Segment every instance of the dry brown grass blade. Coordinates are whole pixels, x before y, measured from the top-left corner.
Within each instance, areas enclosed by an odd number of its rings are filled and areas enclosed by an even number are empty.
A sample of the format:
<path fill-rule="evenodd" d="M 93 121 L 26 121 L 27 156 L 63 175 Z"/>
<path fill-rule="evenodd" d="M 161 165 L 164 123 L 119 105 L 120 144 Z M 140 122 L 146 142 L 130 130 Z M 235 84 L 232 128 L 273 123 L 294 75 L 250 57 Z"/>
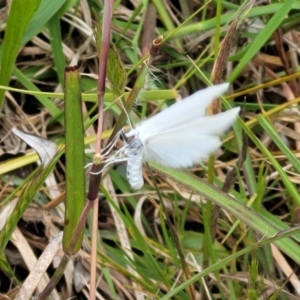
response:
<path fill-rule="evenodd" d="M 62 236 L 61 232 L 58 236 L 51 241 L 43 252 L 43 253 L 29 275 L 24 282 L 18 294 L 14 300 L 19 300 L 30 299 L 30 298 L 37 286 L 41 279 L 46 273 L 49 266 L 52 262 L 54 257 L 61 246 Z M 57 293 L 54 293 L 53 297 L 57 298 L 58 297 Z"/>
<path fill-rule="evenodd" d="M 230 26 L 220 46 L 220 49 L 215 61 L 211 75 L 211 82 L 214 84 L 218 84 L 223 82 L 226 75 L 226 69 L 231 49 L 235 39 L 238 32 L 238 26 L 242 15 L 245 11 L 250 9 L 254 4 L 256 0 L 252 0 L 247 3 L 241 7 L 233 21 Z M 221 112 L 221 101 L 217 98 L 208 109 L 208 114 L 217 114 Z"/>

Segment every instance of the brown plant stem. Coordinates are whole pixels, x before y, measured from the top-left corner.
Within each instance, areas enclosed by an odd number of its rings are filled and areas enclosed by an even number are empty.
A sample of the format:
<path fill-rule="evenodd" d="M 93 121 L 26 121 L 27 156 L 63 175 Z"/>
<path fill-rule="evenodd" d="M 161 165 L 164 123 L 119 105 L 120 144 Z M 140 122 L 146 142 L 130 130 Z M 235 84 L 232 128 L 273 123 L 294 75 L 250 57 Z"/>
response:
<path fill-rule="evenodd" d="M 90 178 L 88 195 L 88 199 L 90 203 L 92 202 L 94 210 L 93 217 L 97 219 L 98 215 L 98 192 L 101 179 L 101 172 L 102 168 L 101 157 L 101 138 L 103 126 L 103 113 L 104 103 L 105 83 L 110 39 L 111 25 L 114 0 L 106 0 L 104 3 L 104 8 L 103 23 L 101 41 L 101 46 L 97 48 L 100 49 L 99 62 L 98 92 L 98 128 L 95 152 L 92 168 L 92 174 L 90 174 Z M 96 299 L 96 270 L 97 266 L 96 262 L 97 248 L 97 233 L 98 229 L 97 222 L 93 219 L 91 253 L 90 282 L 90 290 L 89 299 L 91 300 Z"/>

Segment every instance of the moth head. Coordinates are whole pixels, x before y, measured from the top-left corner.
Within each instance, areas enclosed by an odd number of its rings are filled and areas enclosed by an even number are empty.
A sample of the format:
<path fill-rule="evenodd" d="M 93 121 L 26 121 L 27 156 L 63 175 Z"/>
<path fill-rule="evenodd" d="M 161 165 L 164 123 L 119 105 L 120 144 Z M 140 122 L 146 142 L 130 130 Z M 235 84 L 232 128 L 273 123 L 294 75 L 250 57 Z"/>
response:
<path fill-rule="evenodd" d="M 139 138 L 139 134 L 137 130 L 135 129 L 131 129 L 129 132 L 125 133 L 125 137 L 127 142 L 129 143 L 134 139 Z"/>

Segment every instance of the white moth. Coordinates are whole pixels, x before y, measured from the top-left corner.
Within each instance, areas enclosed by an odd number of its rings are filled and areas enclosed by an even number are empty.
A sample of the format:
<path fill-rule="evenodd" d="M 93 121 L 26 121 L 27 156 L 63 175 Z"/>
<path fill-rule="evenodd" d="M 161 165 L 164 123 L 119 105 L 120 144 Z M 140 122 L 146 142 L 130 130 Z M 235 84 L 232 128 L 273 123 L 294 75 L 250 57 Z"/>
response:
<path fill-rule="evenodd" d="M 142 148 L 143 150 L 143 145 L 140 139 L 136 138 L 133 138 L 130 143 L 129 143 L 126 151 L 127 153 L 127 165 L 127 178 L 129 182 L 131 187 L 136 190 L 142 187 L 144 182 L 143 179 L 142 173 L 143 153 Z"/>
<path fill-rule="evenodd" d="M 216 115 L 209 116 L 205 116 L 207 107 L 211 104 L 212 101 L 228 90 L 229 83 L 218 84 L 197 92 L 151 118 L 138 124 L 135 129 L 130 130 L 125 136 L 131 141 L 126 145 L 122 151 L 124 159 L 127 161 L 127 178 L 130 184 L 133 189 L 138 189 L 143 186 L 142 167 L 142 161 L 154 162 L 168 167 L 179 168 L 187 168 L 208 158 L 209 155 L 218 149 L 221 145 L 220 135 L 230 128 L 236 119 L 240 109 L 239 107 L 234 108 Z"/>

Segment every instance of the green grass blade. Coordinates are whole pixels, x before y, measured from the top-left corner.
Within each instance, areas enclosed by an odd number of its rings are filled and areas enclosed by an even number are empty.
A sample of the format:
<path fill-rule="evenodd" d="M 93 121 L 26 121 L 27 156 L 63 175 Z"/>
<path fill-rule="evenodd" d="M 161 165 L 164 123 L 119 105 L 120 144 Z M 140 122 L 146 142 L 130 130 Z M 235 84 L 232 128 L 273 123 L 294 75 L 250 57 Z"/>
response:
<path fill-rule="evenodd" d="M 51 115 L 61 123 L 63 123 L 63 115 L 61 110 L 47 97 L 42 94 L 36 94 L 36 97 L 38 101 L 42 104 L 44 108 L 46 108 Z M 27 89 L 32 91 L 39 92 L 39 89 L 30 81 L 28 79 L 19 69 L 15 67 L 13 71 L 14 74 L 17 78 Z"/>
<path fill-rule="evenodd" d="M 261 234 L 262 236 L 271 237 L 279 233 L 277 228 L 276 228 L 269 222 L 254 211 L 240 202 L 224 193 L 217 188 L 210 185 L 196 177 L 188 173 L 166 168 L 158 165 L 151 164 L 154 169 L 167 175 L 171 178 L 183 184 L 190 189 L 223 208 L 227 211 L 231 213 L 237 218 L 249 226 L 255 231 Z M 277 241 L 276 244 L 279 248 L 298 263 L 300 263 L 300 258 L 298 254 L 299 246 L 290 239 L 286 239 L 283 241 Z"/>
<path fill-rule="evenodd" d="M 259 51 L 261 48 L 268 40 L 273 34 L 275 29 L 279 27 L 281 23 L 286 17 L 289 12 L 293 7 L 293 4 L 297 1 L 288 0 L 290 1 L 283 2 L 281 7 L 273 16 L 263 28 L 250 45 L 247 52 L 244 54 L 239 63 L 230 75 L 228 81 L 233 82 L 251 60 Z"/>
<path fill-rule="evenodd" d="M 176 295 L 185 288 L 189 285 L 200 280 L 204 277 L 216 270 L 221 268 L 226 265 L 230 264 L 230 262 L 235 261 L 239 257 L 247 253 L 254 252 L 258 247 L 262 247 L 264 245 L 272 243 L 276 243 L 275 240 L 283 239 L 292 235 L 299 232 L 299 228 L 294 228 L 287 232 L 280 233 L 280 235 L 271 237 L 267 239 L 262 240 L 256 244 L 246 247 L 239 251 L 231 255 L 230 255 L 205 269 L 179 285 L 167 293 L 167 294 L 160 298 L 161 300 L 174 299 L 172 296 Z"/>
<path fill-rule="evenodd" d="M 14 271 L 11 267 L 4 252 L 1 252 L 0 255 L 0 270 L 1 270 L 11 277 L 14 282 L 19 283 L 17 277 L 15 275 Z"/>
<path fill-rule="evenodd" d="M 246 133 L 256 145 L 264 155 L 270 162 L 277 171 L 282 180 L 283 183 L 287 191 L 295 202 L 299 205 L 300 205 L 300 198 L 299 193 L 297 189 L 293 183 L 292 183 L 279 163 L 274 157 L 271 153 L 261 142 L 253 133 L 244 123 L 241 123 L 243 129 Z"/>
<path fill-rule="evenodd" d="M 27 28 L 23 38 L 22 41 L 22 46 L 30 40 L 41 31 L 49 20 L 59 11 L 61 7 L 65 4 L 66 0 L 52 1 L 46 0 L 42 0 L 40 5 L 38 9 L 31 20 Z M 28 5 L 28 1 L 23 1 L 24 5 Z"/>
<path fill-rule="evenodd" d="M 288 160 L 292 163 L 293 167 L 297 170 L 298 173 L 300 173 L 300 163 L 298 159 L 283 141 L 279 135 L 275 130 L 272 125 L 264 116 L 260 115 L 257 118 L 258 122 L 273 141 L 279 148 Z"/>
<path fill-rule="evenodd" d="M 27 179 L 25 183 L 24 182 L 24 187 L 19 198 L 17 203 L 12 213 L 8 217 L 4 227 L 0 233 L 0 253 L 4 250 L 18 222 L 29 205 L 32 202 L 35 195 L 42 185 L 50 173 L 53 169 L 53 168 L 60 156 L 61 152 L 59 152 L 50 164 L 43 169 L 41 167 L 34 172 L 31 177 Z"/>
<path fill-rule="evenodd" d="M 58 15 L 57 13 L 49 20 L 48 24 L 49 32 L 51 38 L 50 39 L 52 50 L 55 65 L 57 76 L 58 74 L 59 82 L 63 88 L 64 85 L 64 71 L 66 64 L 66 63 L 62 47 L 63 43 L 61 35 L 61 29 L 60 20 Z"/>
<path fill-rule="evenodd" d="M 80 233 L 74 249 L 69 249 L 69 246 L 73 238 L 73 235 L 78 223 L 85 205 L 85 189 L 84 158 L 84 138 L 83 121 L 81 103 L 81 95 L 79 73 L 77 67 L 67 67 L 65 75 L 65 137 L 66 177 L 66 189 L 65 212 L 65 224 L 63 239 L 63 249 L 67 255 L 74 255 L 80 248 L 83 240 L 84 228 Z"/>
<path fill-rule="evenodd" d="M 153 2 L 156 8 L 158 13 L 160 16 L 161 21 L 165 26 L 167 29 L 171 31 L 175 30 L 176 32 L 176 27 L 174 24 L 172 19 L 169 14 L 163 1 L 157 0 L 153 0 Z M 181 43 L 179 40 L 175 40 L 176 47 L 178 47 L 178 49 L 183 51 L 183 48 Z"/>
<path fill-rule="evenodd" d="M 170 89 L 168 90 L 156 90 L 142 91 L 142 98 L 140 101 L 144 101 L 153 100 L 151 101 L 164 100 L 173 99 L 178 97 L 178 94 L 175 89 Z M 42 92 L 38 90 L 33 84 L 34 90 L 27 90 L 9 87 L 0 85 L 0 89 L 3 90 L 11 91 L 30 95 L 47 97 L 51 97 L 55 98 L 64 99 L 64 93 L 58 93 Z M 82 93 L 82 100 L 86 102 L 90 102 L 95 103 L 97 102 L 97 93 Z M 104 102 L 114 102 L 115 100 L 114 94 L 107 92 L 104 96 Z M 18 77 L 18 79 L 23 83 L 22 79 L 23 77 L 22 73 L 16 68 L 15 73 L 16 77 L 17 76 L 21 76 L 21 79 Z M 130 93 L 125 91 L 124 96 L 126 100 Z M 26 87 L 29 83 L 24 76 L 24 81 L 26 83 Z M 61 110 L 57 110 L 57 114 L 61 114 Z M 38 100 L 43 103 L 39 98 Z M 47 101 L 46 103 L 50 105 Z"/>
<path fill-rule="evenodd" d="M 40 0 L 32 0 L 28 1 L 18 0 L 13 0 L 11 3 L 10 12 L 8 18 L 5 32 L 5 36 L 2 47 L 1 65 L 0 72 L 0 85 L 8 85 L 9 79 L 11 75 L 13 68 L 20 46 L 25 30 L 31 18 L 38 8 L 40 4 Z M 0 90 L 0 111 L 2 111 L 2 107 L 4 99 L 4 90 Z"/>
<path fill-rule="evenodd" d="M 181 26 L 180 28 L 176 28 L 174 32 L 172 30 L 163 32 L 164 37 L 170 35 L 170 39 L 180 38 L 188 35 L 197 34 L 201 31 L 205 31 L 210 30 L 215 28 L 216 18 L 212 18 L 201 22 L 195 23 L 191 25 Z M 277 13 L 278 12 L 282 13 L 282 8 L 287 2 L 292 3 L 292 9 L 299 10 L 300 8 L 300 3 L 292 0 L 293 1 L 288 1 L 280 3 L 273 3 L 268 5 L 262 6 L 253 7 L 246 16 L 250 19 Z M 220 25 L 225 25 L 233 19 L 236 15 L 236 11 L 222 14 L 220 21 Z"/>

